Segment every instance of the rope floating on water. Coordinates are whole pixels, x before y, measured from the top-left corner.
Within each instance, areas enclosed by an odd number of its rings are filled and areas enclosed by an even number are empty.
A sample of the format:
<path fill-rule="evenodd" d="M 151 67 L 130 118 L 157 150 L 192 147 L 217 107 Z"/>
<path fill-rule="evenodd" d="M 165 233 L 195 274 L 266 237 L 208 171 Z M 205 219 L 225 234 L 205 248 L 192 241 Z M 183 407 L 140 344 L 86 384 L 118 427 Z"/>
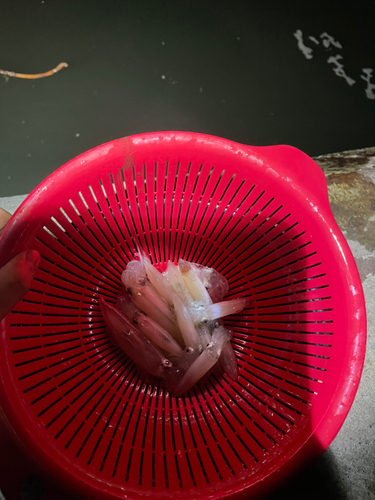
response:
<path fill-rule="evenodd" d="M 51 70 L 44 73 L 34 74 L 29 74 L 17 73 L 0 69 L 0 74 L 4 75 L 6 78 L 11 77 L 19 78 L 24 79 L 37 79 L 47 77 L 52 75 L 56 73 L 62 69 L 69 66 L 66 62 L 62 62 L 55 68 Z"/>

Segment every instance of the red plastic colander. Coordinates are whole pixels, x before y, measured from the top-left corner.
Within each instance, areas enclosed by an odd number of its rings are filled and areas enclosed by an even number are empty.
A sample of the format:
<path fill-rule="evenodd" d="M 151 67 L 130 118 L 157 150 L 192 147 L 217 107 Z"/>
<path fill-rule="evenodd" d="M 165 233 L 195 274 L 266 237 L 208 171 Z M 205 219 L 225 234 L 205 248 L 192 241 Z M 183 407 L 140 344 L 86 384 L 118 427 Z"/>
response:
<path fill-rule="evenodd" d="M 26 451 L 61 483 L 85 498 L 110 499 L 178 498 L 183 499 L 254 498 L 268 491 L 299 466 L 328 448 L 350 409 L 360 378 L 364 358 L 366 331 L 364 298 L 355 263 L 346 242 L 334 220 L 329 207 L 324 176 L 319 167 L 306 155 L 288 146 L 250 147 L 207 135 L 179 132 L 141 134 L 104 144 L 72 160 L 48 177 L 23 203 L 0 236 L 0 266 L 24 249 L 35 248 L 42 254 L 42 262 L 28 294 L 1 323 L 0 378 L 0 402 L 4 418 Z M 126 355 L 108 341 L 98 303 L 100 296 L 113 303 L 121 290 L 120 276 L 139 242 L 155 264 L 181 258 L 218 269 L 229 280 L 229 297 L 250 296 L 253 305 L 225 321 L 234 334 L 232 342 L 239 366 L 239 381 L 212 376 L 180 397 L 171 397 L 167 391 L 145 384 Z"/>

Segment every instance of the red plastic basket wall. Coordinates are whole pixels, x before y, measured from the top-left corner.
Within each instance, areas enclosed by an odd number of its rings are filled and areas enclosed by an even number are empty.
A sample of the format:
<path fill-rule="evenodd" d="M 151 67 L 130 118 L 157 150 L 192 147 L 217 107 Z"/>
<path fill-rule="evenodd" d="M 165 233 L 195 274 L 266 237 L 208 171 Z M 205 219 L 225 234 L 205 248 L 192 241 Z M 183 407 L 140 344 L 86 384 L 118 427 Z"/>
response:
<path fill-rule="evenodd" d="M 365 310 L 361 285 L 352 255 L 330 212 L 324 177 L 318 166 L 303 153 L 286 146 L 255 148 L 200 134 L 168 132 L 139 135 L 105 144 L 76 158 L 50 176 L 23 203 L 0 238 L 1 264 L 24 249 L 35 248 L 42 254 L 42 262 L 29 293 L 1 324 L 0 376 L 1 382 L 0 402 L 4 416 L 25 449 L 55 477 L 84 496 L 99 498 L 182 498 L 251 498 L 265 492 L 304 461 L 322 452 L 332 441 L 348 412 L 359 382 L 365 349 Z M 250 296 L 254 305 L 225 321 L 234 333 L 232 342 L 239 364 L 239 382 L 212 377 L 178 398 L 142 382 L 132 362 L 108 341 L 98 303 L 99 295 L 114 303 L 121 289 L 120 274 L 133 255 L 136 243 L 140 243 L 155 263 L 181 258 L 215 268 L 227 277 L 230 287 L 229 297 Z"/>

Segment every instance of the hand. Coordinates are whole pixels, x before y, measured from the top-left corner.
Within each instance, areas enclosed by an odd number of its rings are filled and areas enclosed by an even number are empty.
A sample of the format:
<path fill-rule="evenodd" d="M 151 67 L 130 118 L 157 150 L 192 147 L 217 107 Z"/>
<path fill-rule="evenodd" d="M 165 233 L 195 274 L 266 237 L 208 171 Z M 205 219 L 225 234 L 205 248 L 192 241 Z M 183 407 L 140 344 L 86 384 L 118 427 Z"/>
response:
<path fill-rule="evenodd" d="M 29 250 L 18 255 L 0 269 L 0 321 L 4 318 L 25 294 L 29 289 L 34 275 L 38 268 L 40 261 L 40 254 L 34 250 Z M 0 233 L 11 216 L 8 212 L 0 208 Z"/>

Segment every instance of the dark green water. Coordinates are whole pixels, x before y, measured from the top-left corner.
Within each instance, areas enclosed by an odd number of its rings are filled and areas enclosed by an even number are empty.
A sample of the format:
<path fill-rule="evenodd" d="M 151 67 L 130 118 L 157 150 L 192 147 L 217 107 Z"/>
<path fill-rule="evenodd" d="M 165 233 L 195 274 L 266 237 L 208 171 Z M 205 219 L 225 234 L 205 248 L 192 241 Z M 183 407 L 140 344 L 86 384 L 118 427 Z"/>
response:
<path fill-rule="evenodd" d="M 19 72 L 34 73 L 48 71 L 62 61 L 69 62 L 69 67 L 51 77 L 38 80 L 0 79 L 0 197 L 29 192 L 52 171 L 76 155 L 97 145 L 125 135 L 158 130 L 186 130 L 209 133 L 252 145 L 291 144 L 312 155 L 375 145 L 375 100 L 368 99 L 365 94 L 366 82 L 361 79 L 362 68 L 375 68 L 375 2 L 293 1 L 189 1 L 43 0 L 5 0 L 0 6 L 0 68 Z M 345 73 L 357 82 L 352 86 L 335 74 L 327 58 L 341 54 Z M 298 48 L 294 32 L 302 29 L 304 42 L 313 49 L 313 58 L 308 60 Z M 324 47 L 320 35 L 326 32 L 340 42 L 342 48 Z M 309 36 L 315 37 L 319 44 L 311 40 Z"/>

